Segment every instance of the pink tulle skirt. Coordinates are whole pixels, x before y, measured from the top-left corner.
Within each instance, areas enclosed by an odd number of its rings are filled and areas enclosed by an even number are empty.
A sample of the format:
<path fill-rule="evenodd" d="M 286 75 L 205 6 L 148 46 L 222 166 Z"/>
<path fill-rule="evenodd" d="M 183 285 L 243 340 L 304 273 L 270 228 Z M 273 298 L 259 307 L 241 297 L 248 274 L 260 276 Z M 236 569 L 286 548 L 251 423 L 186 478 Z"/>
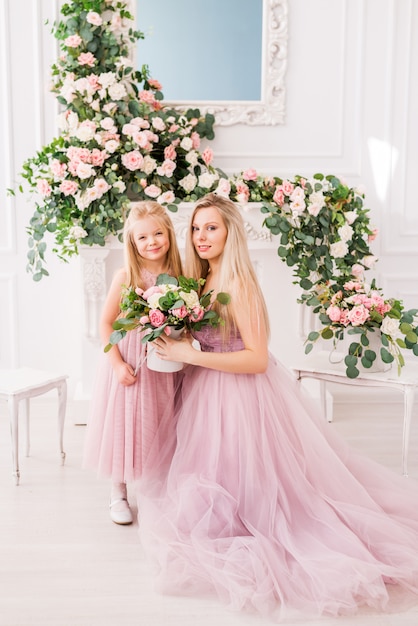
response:
<path fill-rule="evenodd" d="M 89 414 L 85 444 L 83 466 L 97 471 L 98 475 L 111 478 L 115 482 L 129 482 L 140 478 L 147 469 L 151 469 L 159 460 L 159 451 L 167 439 L 172 441 L 174 436 L 174 426 L 173 415 L 176 379 L 178 374 L 156 372 L 148 369 L 145 361 L 139 369 L 136 382 L 129 386 L 123 386 L 117 380 L 107 354 L 102 354 L 99 360 L 99 366 Z M 118 345 L 124 360 L 135 368 L 145 358 L 145 346 L 140 342 L 141 335 L 135 331 L 130 331 Z"/>
<path fill-rule="evenodd" d="M 397 475 L 351 450 L 326 422 L 309 396 L 304 394 L 291 374 L 271 357 L 267 373 L 254 375 L 232 374 L 196 367 L 186 368 L 175 439 L 166 433 L 159 470 L 138 482 L 140 538 L 155 570 L 158 589 L 164 593 L 181 594 L 214 594 L 231 609 L 254 611 L 279 619 L 296 611 L 317 615 L 351 614 L 364 604 L 380 611 L 391 611 L 418 602 L 418 483 Z"/>

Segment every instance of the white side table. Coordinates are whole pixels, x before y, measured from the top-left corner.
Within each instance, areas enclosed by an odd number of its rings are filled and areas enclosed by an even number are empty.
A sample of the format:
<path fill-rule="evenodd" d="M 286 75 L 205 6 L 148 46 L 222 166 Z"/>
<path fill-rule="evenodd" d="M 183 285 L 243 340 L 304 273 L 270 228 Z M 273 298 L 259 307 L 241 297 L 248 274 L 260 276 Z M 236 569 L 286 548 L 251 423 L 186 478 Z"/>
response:
<path fill-rule="evenodd" d="M 326 402 L 326 383 L 331 382 L 355 386 L 361 386 L 369 388 L 379 388 L 394 389 L 403 393 L 404 405 L 402 460 L 402 469 L 404 477 L 408 475 L 407 465 L 411 420 L 415 390 L 418 385 L 418 365 L 414 363 L 407 363 L 402 370 L 401 375 L 397 375 L 397 367 L 393 366 L 388 372 L 362 373 L 355 379 L 351 379 L 346 376 L 344 363 L 330 364 L 328 351 L 320 351 L 315 354 L 310 354 L 302 364 L 291 368 L 295 372 L 298 379 L 309 378 L 320 381 L 320 398 L 324 416 L 327 417 Z"/>
<path fill-rule="evenodd" d="M 0 398 L 7 400 L 9 409 L 12 449 L 13 475 L 18 486 L 20 478 L 19 463 L 19 406 L 20 400 L 25 400 L 26 434 L 26 456 L 29 456 L 30 446 L 30 398 L 43 394 L 55 388 L 58 392 L 59 405 L 58 410 L 58 426 L 59 442 L 62 464 L 65 462 L 65 453 L 63 449 L 63 436 L 67 396 L 67 375 L 61 375 L 39 370 L 26 368 L 7 370 L 0 370 Z"/>

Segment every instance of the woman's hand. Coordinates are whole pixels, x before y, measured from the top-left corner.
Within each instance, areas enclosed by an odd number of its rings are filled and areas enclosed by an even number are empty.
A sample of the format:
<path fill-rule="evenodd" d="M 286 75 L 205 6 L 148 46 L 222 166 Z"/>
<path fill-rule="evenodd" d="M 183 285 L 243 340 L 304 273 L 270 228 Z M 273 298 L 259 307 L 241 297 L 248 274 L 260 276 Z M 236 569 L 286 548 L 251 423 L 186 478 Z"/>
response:
<path fill-rule="evenodd" d="M 157 355 L 163 360 L 169 360 L 177 362 L 190 363 L 196 351 L 192 344 L 193 339 L 189 333 L 184 332 L 179 339 L 175 340 L 164 334 L 163 334 L 152 342 L 152 345 L 155 349 Z"/>

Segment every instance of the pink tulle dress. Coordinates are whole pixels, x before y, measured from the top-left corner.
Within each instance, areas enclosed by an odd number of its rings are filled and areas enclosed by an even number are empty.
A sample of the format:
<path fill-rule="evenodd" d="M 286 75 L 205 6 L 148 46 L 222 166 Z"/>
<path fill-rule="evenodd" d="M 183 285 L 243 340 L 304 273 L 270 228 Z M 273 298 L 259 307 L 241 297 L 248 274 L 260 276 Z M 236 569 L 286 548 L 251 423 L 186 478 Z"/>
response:
<path fill-rule="evenodd" d="M 97 471 L 99 476 L 111 478 L 113 482 L 131 482 L 141 477 L 145 470 L 153 467 L 158 459 L 159 450 L 165 439 L 172 439 L 174 430 L 173 413 L 176 374 L 156 372 L 148 369 L 145 361 L 139 369 L 136 382 L 129 386 L 123 386 L 117 380 L 107 354 L 102 353 L 99 358 L 99 365 L 90 408 L 84 450 L 83 466 Z M 146 345 L 141 343 L 142 334 L 136 331 L 130 331 L 118 344 L 123 359 L 134 367 L 144 360 Z M 143 269 L 144 286 L 147 288 L 155 284 L 156 276 Z"/>
<path fill-rule="evenodd" d="M 140 536 L 144 548 L 155 568 L 157 588 L 161 593 L 182 594 L 214 594 L 231 609 L 262 613 L 278 620 L 301 611 L 312 616 L 351 614 L 364 604 L 380 611 L 397 610 L 418 602 L 418 482 L 395 474 L 351 450 L 317 411 L 311 398 L 302 394 L 297 382 L 287 369 L 270 356 L 268 368 L 264 374 L 234 374 L 198 367 L 186 367 L 183 381 L 181 407 L 177 413 L 177 440 L 169 469 L 163 467 L 159 476 L 138 482 Z M 216 330 L 206 327 L 197 335 L 203 351 L 240 350 L 243 346 L 239 337 L 223 347 Z"/>

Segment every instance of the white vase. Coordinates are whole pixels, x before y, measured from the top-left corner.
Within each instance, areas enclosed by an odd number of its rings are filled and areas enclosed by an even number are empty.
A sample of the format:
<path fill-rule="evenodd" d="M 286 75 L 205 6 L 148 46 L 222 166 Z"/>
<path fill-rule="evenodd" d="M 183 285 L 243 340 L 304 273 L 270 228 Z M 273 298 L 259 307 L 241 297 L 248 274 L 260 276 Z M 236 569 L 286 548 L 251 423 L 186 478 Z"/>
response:
<path fill-rule="evenodd" d="M 393 364 L 383 362 L 380 355 L 380 350 L 382 346 L 381 337 L 381 332 L 377 329 L 376 331 L 367 333 L 369 344 L 367 347 L 363 346 L 363 355 L 365 350 L 369 349 L 375 352 L 376 358 L 370 368 L 367 368 L 362 365 L 361 358 L 358 359 L 356 367 L 361 373 L 370 373 L 385 372 L 390 370 Z M 356 334 L 351 334 L 345 333 L 344 339 L 337 342 L 329 354 L 329 361 L 333 364 L 338 364 L 344 362 L 345 357 L 349 354 L 349 347 L 352 342 L 360 342 L 360 335 Z"/>
<path fill-rule="evenodd" d="M 146 358 L 147 367 L 151 370 L 161 372 L 171 373 L 179 371 L 182 369 L 184 364 L 182 362 L 178 362 L 167 360 L 161 359 L 157 354 L 152 341 L 147 344 L 147 360 Z M 174 339 L 178 339 L 183 331 L 183 329 L 171 329 L 170 337 Z"/>

